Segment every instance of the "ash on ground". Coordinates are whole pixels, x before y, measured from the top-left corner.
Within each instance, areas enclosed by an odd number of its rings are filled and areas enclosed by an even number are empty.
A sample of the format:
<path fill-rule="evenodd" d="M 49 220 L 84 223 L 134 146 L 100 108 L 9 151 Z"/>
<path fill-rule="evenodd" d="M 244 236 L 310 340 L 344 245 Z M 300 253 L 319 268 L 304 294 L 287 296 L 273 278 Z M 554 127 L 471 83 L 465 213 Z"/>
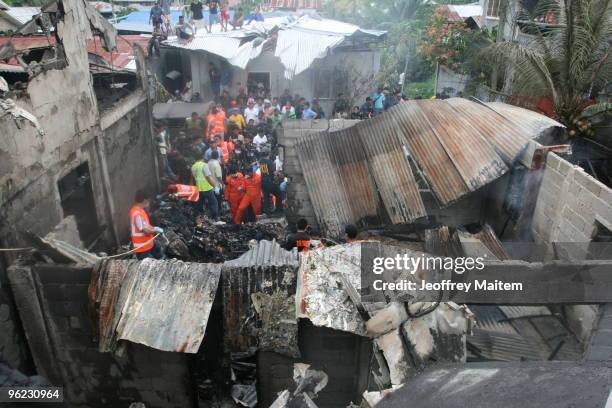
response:
<path fill-rule="evenodd" d="M 165 240 L 160 241 L 165 244 L 165 252 L 168 257 L 193 262 L 201 262 L 218 263 L 237 258 L 249 250 L 249 241 L 270 240 L 275 239 L 279 242 L 284 242 L 287 232 L 282 219 L 274 220 L 269 219 L 237 225 L 231 223 L 229 217 L 225 217 L 226 224 L 216 224 L 208 217 L 199 213 L 194 203 L 189 202 L 165 200 L 155 203 L 151 221 L 164 229 Z"/>

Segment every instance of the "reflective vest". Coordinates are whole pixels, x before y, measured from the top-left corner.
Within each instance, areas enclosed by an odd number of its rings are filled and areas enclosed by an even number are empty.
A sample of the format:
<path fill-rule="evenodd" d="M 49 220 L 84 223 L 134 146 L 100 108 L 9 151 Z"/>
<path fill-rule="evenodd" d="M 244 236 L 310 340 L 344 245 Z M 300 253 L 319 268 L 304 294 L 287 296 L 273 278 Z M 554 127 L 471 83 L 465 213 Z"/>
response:
<path fill-rule="evenodd" d="M 176 184 L 176 193 L 174 193 L 174 196 L 181 198 L 187 199 L 188 201 L 197 202 L 199 198 L 199 192 L 196 186 L 188 185 Z"/>
<path fill-rule="evenodd" d="M 154 246 L 154 240 L 155 234 L 148 234 L 137 228 L 136 219 L 140 217 L 144 226 L 150 226 L 150 223 L 148 215 L 145 210 L 138 206 L 133 206 L 129 213 L 131 229 L 131 238 L 133 246 L 136 250 L 137 253 L 145 252 L 152 249 Z"/>
<path fill-rule="evenodd" d="M 220 146 L 222 151 L 223 161 L 223 163 L 227 163 L 229 161 L 230 157 L 234 150 L 234 144 L 231 142 L 223 141 Z"/>
<path fill-rule="evenodd" d="M 204 174 L 204 167 L 208 165 L 201 160 L 193 164 L 192 169 L 191 167 L 192 174 L 195 180 L 197 188 L 199 192 L 204 192 L 212 190 L 213 186 L 209 182 Z"/>

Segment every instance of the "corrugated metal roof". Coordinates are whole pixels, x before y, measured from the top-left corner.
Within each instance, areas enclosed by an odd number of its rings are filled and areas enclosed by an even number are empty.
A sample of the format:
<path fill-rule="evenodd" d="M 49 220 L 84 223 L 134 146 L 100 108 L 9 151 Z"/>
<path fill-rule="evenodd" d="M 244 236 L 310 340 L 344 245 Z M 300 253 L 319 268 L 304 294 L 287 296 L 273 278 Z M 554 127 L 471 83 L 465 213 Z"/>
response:
<path fill-rule="evenodd" d="M 402 142 L 397 135 L 398 126 L 394 121 L 395 117 L 391 116 L 389 121 L 381 120 L 382 116 L 369 121 L 365 121 L 358 131 L 365 155 L 371 173 L 386 209 L 393 223 L 406 223 L 427 215 L 425 207 L 420 195 L 417 183 L 409 162 L 406 157 L 406 152 L 402 146 Z M 371 206 L 376 209 L 375 202 Z"/>
<path fill-rule="evenodd" d="M 101 351 L 112 351 L 119 340 L 127 340 L 165 351 L 196 353 L 203 339 L 221 273 L 221 264 L 187 263 L 176 260 L 161 261 L 150 259 L 139 261 L 109 261 L 102 264 L 92 276 L 92 282 L 90 286 L 90 301 L 95 302 L 99 309 L 100 345 Z"/>
<path fill-rule="evenodd" d="M 281 247 L 276 241 L 261 240 L 255 244 L 256 245 L 237 259 L 227 261 L 224 263 L 224 267 L 238 267 L 261 266 L 273 266 L 292 265 L 297 266 L 298 262 L 297 257 L 297 249 L 290 251 L 288 251 Z"/>
<path fill-rule="evenodd" d="M 11 7 L 4 11 L 22 24 L 29 22 L 34 16 L 41 13 L 41 7 Z"/>
<path fill-rule="evenodd" d="M 324 132 L 304 137 L 297 144 L 296 149 L 317 217 L 323 226 L 336 236 L 341 225 L 359 220 L 361 214 L 376 216 L 375 206 L 370 201 L 363 212 L 355 211 L 353 203 L 366 197 L 371 198 L 375 191 L 369 194 L 362 188 L 347 188 L 348 184 L 342 182 L 339 162 L 335 159 L 340 149 L 351 154 L 345 158 L 355 164 L 364 161 L 393 223 L 409 222 L 426 215 L 410 161 L 423 176 L 443 207 L 497 179 L 507 171 L 530 140 L 548 128 L 562 125 L 537 113 L 516 107 L 494 104 L 493 108 L 464 99 L 454 98 L 447 100 L 418 100 L 405 102 L 390 109 L 383 114 L 362 122 L 342 132 Z M 333 147 L 329 140 L 345 139 L 341 147 Z M 363 175 L 361 181 L 368 179 Z M 367 186 L 362 182 L 359 187 Z M 515 124 L 520 119 L 521 125 Z"/>
<path fill-rule="evenodd" d="M 333 236 L 340 236 L 347 224 L 354 223 L 366 216 L 375 216 L 377 212 L 377 201 L 375 185 L 369 173 L 366 154 L 361 145 L 358 134 L 345 129 L 329 135 L 314 134 L 300 139 L 295 146 L 313 205 L 320 226 Z"/>
<path fill-rule="evenodd" d="M 278 17 L 266 17 L 263 22 L 252 22 L 241 29 L 227 32 L 219 32 L 207 33 L 201 29 L 190 41 L 171 37 L 163 43 L 168 46 L 197 51 L 206 51 L 227 59 L 229 63 L 244 69 L 250 60 L 259 56 L 262 50 L 263 40 L 268 39 L 269 33 L 274 29 L 278 29 L 278 36 L 276 40 L 275 56 L 279 58 L 285 69 L 285 77 L 289 79 L 307 69 L 315 60 L 326 56 L 329 50 L 340 44 L 348 37 L 358 33 L 368 36 L 379 37 L 386 33 L 381 31 L 361 30 L 358 26 L 334 20 L 315 18 L 311 16 L 305 15 L 298 18 L 294 15 L 286 15 Z M 117 28 L 123 29 L 122 23 L 118 23 Z M 243 42 L 246 37 L 247 41 Z"/>

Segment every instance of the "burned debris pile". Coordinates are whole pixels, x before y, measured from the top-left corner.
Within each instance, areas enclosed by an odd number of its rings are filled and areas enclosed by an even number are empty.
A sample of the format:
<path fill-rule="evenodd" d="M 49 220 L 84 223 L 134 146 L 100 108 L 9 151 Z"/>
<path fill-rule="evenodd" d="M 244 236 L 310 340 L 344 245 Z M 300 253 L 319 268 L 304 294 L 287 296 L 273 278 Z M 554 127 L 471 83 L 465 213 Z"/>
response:
<path fill-rule="evenodd" d="M 224 224 L 217 224 L 204 215 L 199 214 L 193 203 L 176 201 L 160 201 L 153 215 L 153 221 L 164 229 L 166 247 L 165 251 L 168 257 L 187 261 L 221 263 L 225 261 L 235 259 L 249 250 L 249 242 L 253 240 L 276 240 L 280 242 L 284 241 L 286 233 L 284 225 L 279 222 L 253 223 L 238 225 L 228 223 Z"/>

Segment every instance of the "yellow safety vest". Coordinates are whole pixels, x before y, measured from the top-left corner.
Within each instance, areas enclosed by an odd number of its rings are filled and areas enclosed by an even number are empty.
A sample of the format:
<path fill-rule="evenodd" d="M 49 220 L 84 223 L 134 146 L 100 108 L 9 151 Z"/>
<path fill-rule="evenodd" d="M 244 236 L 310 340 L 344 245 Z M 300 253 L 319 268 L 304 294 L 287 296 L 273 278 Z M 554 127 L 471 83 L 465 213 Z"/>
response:
<path fill-rule="evenodd" d="M 200 160 L 193 164 L 191 170 L 197 186 L 200 192 L 204 192 L 212 190 L 213 186 L 209 183 L 204 173 L 204 166 L 207 166 L 204 162 Z"/>

